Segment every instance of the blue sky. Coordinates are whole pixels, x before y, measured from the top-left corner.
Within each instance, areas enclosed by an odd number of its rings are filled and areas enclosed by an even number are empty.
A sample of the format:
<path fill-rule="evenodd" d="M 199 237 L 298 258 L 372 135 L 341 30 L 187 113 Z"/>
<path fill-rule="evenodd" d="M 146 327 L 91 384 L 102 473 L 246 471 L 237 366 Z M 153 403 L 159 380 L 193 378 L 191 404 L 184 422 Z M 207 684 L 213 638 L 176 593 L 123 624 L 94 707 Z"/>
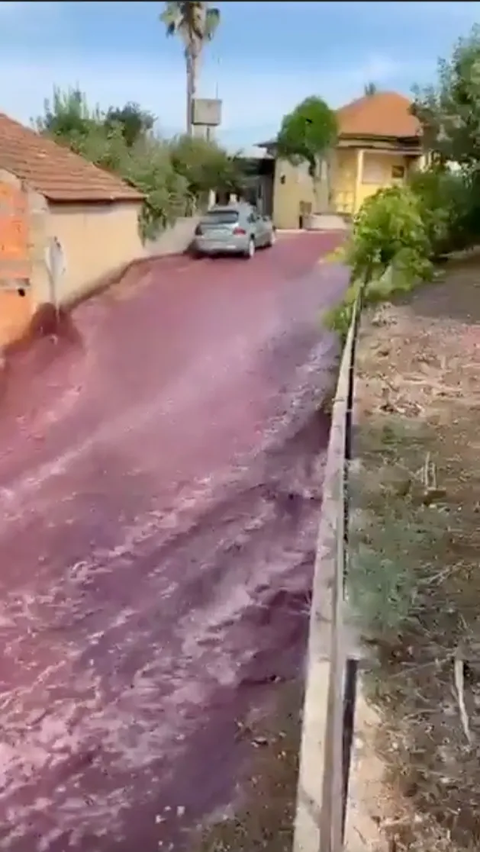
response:
<path fill-rule="evenodd" d="M 224 103 L 221 139 L 231 147 L 248 145 L 275 134 L 282 116 L 306 95 L 321 94 L 334 108 L 362 94 L 365 82 L 374 81 L 379 88 L 410 92 L 413 82 L 427 83 L 435 74 L 437 57 L 448 56 L 454 41 L 480 19 L 480 2 L 259 2 L 255 1 L 219 2 L 223 20 L 214 42 L 206 50 L 199 93 L 210 98 L 218 93 Z M 135 100 L 156 114 L 160 126 L 167 134 L 181 130 L 184 119 L 184 68 L 181 44 L 166 38 L 157 17 L 165 4 L 157 2 L 0 2 L 0 110 L 25 122 L 41 113 L 45 98 L 50 95 L 54 84 L 64 87 L 79 84 L 91 103 L 106 107 Z"/>

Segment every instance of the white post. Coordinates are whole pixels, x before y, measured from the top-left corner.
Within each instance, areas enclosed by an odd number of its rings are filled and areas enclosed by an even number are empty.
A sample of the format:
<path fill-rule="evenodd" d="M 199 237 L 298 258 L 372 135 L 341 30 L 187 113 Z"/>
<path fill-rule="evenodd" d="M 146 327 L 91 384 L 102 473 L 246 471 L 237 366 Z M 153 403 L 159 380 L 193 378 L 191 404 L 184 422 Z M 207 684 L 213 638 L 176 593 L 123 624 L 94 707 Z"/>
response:
<path fill-rule="evenodd" d="M 45 262 L 49 276 L 50 288 L 50 298 L 57 311 L 60 305 L 61 280 L 66 271 L 66 262 L 64 250 L 59 239 L 55 236 L 50 240 L 46 250 Z"/>
<path fill-rule="evenodd" d="M 357 156 L 356 171 L 355 186 L 352 215 L 358 213 L 358 204 L 360 196 L 360 188 L 362 183 L 363 177 L 364 154 L 364 150 L 365 149 L 361 148 L 357 150 Z"/>

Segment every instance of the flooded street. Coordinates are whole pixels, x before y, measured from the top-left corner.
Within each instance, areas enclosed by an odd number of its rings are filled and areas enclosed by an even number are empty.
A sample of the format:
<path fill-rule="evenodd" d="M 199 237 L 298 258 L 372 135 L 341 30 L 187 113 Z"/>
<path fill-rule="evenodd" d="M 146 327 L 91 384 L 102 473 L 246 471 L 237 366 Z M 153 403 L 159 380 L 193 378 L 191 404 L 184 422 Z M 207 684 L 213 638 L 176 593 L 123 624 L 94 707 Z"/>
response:
<path fill-rule="evenodd" d="M 129 275 L 122 284 L 75 309 L 72 334 L 41 340 L 13 360 L 0 391 L 0 637 L 2 649 L 0 672 L 1 741 L 0 848 L 14 852 L 124 852 L 187 848 L 190 828 L 231 799 L 245 755 L 236 724 L 256 705 L 268 700 L 268 690 L 303 665 L 311 575 L 321 496 L 322 454 L 328 439 L 328 417 L 317 412 L 337 355 L 336 341 L 320 327 L 320 312 L 338 299 L 348 282 L 344 268 L 318 264 L 318 259 L 339 244 L 339 234 L 309 234 L 282 236 L 274 248 L 257 254 L 252 260 L 167 258 Z"/>

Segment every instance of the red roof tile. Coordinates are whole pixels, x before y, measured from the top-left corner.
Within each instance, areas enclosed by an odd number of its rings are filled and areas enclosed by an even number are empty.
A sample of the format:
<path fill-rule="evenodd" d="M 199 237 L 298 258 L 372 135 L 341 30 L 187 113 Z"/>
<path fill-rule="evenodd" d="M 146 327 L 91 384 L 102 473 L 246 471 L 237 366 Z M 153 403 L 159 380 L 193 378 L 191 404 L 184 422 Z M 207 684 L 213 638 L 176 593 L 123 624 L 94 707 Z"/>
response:
<path fill-rule="evenodd" d="M 401 138 L 410 138 L 421 135 L 421 126 L 417 119 L 409 113 L 411 103 L 408 98 L 398 93 L 392 92 L 379 92 L 369 96 L 365 96 L 354 101 L 337 110 L 337 117 L 340 135 L 359 136 L 371 136 Z"/>
<path fill-rule="evenodd" d="M 73 202 L 109 202 L 119 200 L 142 200 L 142 194 L 118 177 L 94 165 L 65 147 L 43 136 L 0 113 L 0 167 L 12 173 L 52 201 Z"/>

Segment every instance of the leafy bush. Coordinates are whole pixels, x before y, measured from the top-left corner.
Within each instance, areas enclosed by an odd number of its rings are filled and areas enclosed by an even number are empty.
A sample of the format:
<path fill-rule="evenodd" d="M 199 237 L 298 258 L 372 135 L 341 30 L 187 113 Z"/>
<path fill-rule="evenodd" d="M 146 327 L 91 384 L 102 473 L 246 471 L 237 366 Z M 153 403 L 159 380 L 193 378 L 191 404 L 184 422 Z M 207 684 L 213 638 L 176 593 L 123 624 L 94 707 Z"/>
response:
<path fill-rule="evenodd" d="M 210 190 L 237 192 L 241 189 L 243 180 L 242 170 L 237 161 L 215 142 L 187 136 L 180 136 L 170 140 L 169 147 L 172 165 L 175 171 L 185 179 L 191 196 L 200 199 Z"/>
<path fill-rule="evenodd" d="M 242 183 L 242 171 L 237 161 L 216 143 L 205 140 L 186 137 L 165 140 L 153 133 L 154 117 L 135 103 L 128 103 L 122 108 L 111 107 L 105 112 L 90 108 L 84 94 L 78 89 L 64 91 L 55 87 L 52 101 L 45 101 L 44 114 L 33 122 L 39 132 L 50 136 L 100 167 L 116 173 L 144 193 L 145 199 L 139 223 L 143 239 L 154 238 L 159 230 L 174 222 L 179 216 L 190 215 L 209 189 L 239 191 Z"/>
<path fill-rule="evenodd" d="M 341 338 L 345 339 L 352 317 L 354 304 L 360 288 L 364 286 L 364 300 L 371 303 L 387 299 L 395 292 L 410 290 L 416 280 L 428 278 L 432 274 L 433 268 L 430 260 L 431 248 L 430 236 L 419 197 L 409 187 L 393 187 L 381 190 L 364 202 L 355 220 L 352 234 L 346 253 L 346 260 L 351 268 L 351 284 L 342 302 L 329 312 L 325 318 L 326 325 L 340 334 Z"/>
<path fill-rule="evenodd" d="M 176 171 L 173 166 L 168 143 L 155 138 L 144 138 L 135 143 L 131 149 L 122 175 L 146 195 L 140 219 L 140 229 L 143 239 L 153 239 L 161 229 L 174 223 L 177 218 L 190 213 L 193 205 L 187 179 Z"/>
<path fill-rule="evenodd" d="M 480 237 L 480 211 L 479 182 L 475 175 L 465 171 L 453 172 L 444 168 L 434 167 L 428 170 L 417 173 L 410 178 L 410 186 L 420 201 L 421 214 L 427 229 L 433 260 L 449 252 L 464 249 L 477 242 Z"/>
<path fill-rule="evenodd" d="M 409 186 L 416 196 L 420 204 L 421 215 L 426 228 L 428 237 L 433 254 L 441 254 L 444 246 L 448 241 L 454 220 L 457 214 L 457 194 L 461 180 L 451 173 L 435 167 L 428 170 L 415 172 L 409 179 Z"/>
<path fill-rule="evenodd" d="M 392 187 L 381 190 L 364 202 L 355 220 L 347 258 L 352 270 L 352 280 L 364 279 L 365 275 L 378 278 L 392 264 L 423 278 L 430 270 L 429 258 L 431 249 L 428 231 L 422 214 L 423 212 L 418 196 L 408 187 Z"/>

